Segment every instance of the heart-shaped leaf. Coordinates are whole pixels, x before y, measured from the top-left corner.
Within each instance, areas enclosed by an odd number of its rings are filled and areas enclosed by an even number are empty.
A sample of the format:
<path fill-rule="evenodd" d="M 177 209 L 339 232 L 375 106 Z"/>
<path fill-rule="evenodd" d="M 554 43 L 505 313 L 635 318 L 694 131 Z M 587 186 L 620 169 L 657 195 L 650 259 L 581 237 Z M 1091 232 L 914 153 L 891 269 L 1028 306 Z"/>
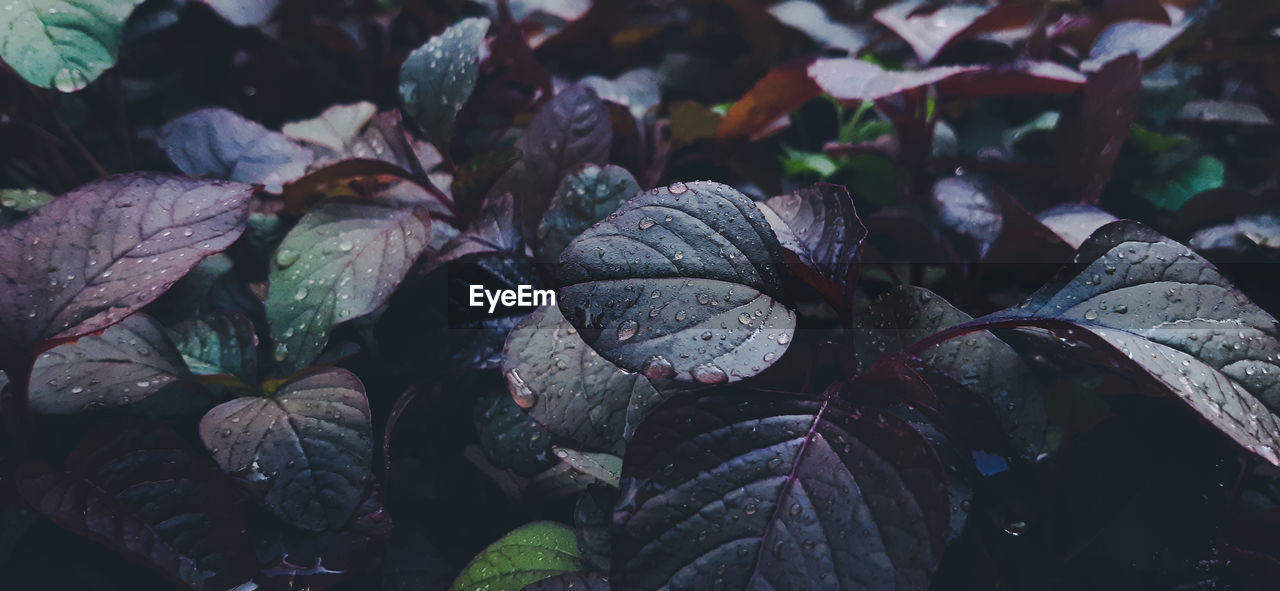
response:
<path fill-rule="evenodd" d="M 429 242 L 431 226 L 429 217 L 424 210 L 363 201 L 331 200 L 322 203 L 308 212 L 288 234 L 276 252 L 270 271 L 270 289 L 266 304 L 275 346 L 275 357 L 285 372 L 297 371 L 310 365 L 322 349 L 333 326 L 369 313 L 385 303 Z"/>
<path fill-rule="evenodd" d="M 73 92 L 86 86 L 114 64 L 117 58 L 125 21 L 142 0 L 41 0 L 37 2 L 7 3 L 0 12 L 0 30 L 5 32 L 0 48 L 0 58 L 28 82 L 46 88 L 55 88 L 63 92 Z"/>
<path fill-rule="evenodd" d="M 780 394 L 723 391 L 711 395 L 676 397 L 648 419 L 629 445 L 624 464 L 621 500 L 615 510 L 611 583 L 618 589 L 808 589 L 817 581 L 832 589 L 927 589 L 949 531 L 949 512 L 944 470 L 921 435 L 905 422 L 888 413 L 842 403 Z"/>
<path fill-rule="evenodd" d="M 537 113 L 525 134 L 515 144 L 524 156 L 490 190 L 490 195 L 511 192 L 516 198 L 516 208 L 527 235 L 532 235 L 565 174 L 583 164 L 608 162 L 613 133 L 606 107 L 593 90 L 583 85 L 575 85 L 561 91 Z"/>
<path fill-rule="evenodd" d="M 503 359 L 503 369 L 513 400 L 535 420 L 557 436 L 581 445 L 586 449 L 620 452 L 650 409 L 670 396 L 670 386 L 659 391 L 651 380 L 642 374 L 624 371 L 602 357 L 583 340 L 555 306 L 545 306 L 526 316 L 507 338 Z"/>
<path fill-rule="evenodd" d="M 0 232 L 0 319 L 0 360 L 25 358 L 30 347 L 41 340 L 71 338 L 104 329 L 154 300 L 202 259 L 231 245 L 244 231 L 250 187 L 236 183 L 202 181 L 157 173 L 134 173 L 95 181 L 47 204 L 36 213 Z"/>
<path fill-rule="evenodd" d="M 640 190 L 638 183 L 626 169 L 614 165 L 600 166 L 588 164 L 564 177 L 541 221 L 537 234 L 539 241 L 537 252 L 543 260 L 554 261 L 574 238 L 615 210 L 625 201 L 635 196 Z"/>
<path fill-rule="evenodd" d="M 206 108 L 184 115 L 165 124 L 156 143 L 180 171 L 192 175 L 207 175 L 217 178 L 264 185 L 270 191 L 279 192 L 284 184 L 303 176 L 314 157 L 311 151 L 294 143 L 283 134 L 270 130 L 231 111 L 221 108 Z"/>
<path fill-rule="evenodd" d="M 1033 458 L 1041 451 L 1044 443 L 1047 420 L 1044 399 L 1030 369 L 1010 346 L 989 332 L 981 332 L 946 341 L 917 354 L 923 361 L 968 390 L 987 404 L 1021 454 Z M 866 370 L 880 356 L 905 350 L 908 346 L 938 331 L 970 321 L 971 317 L 926 289 L 908 286 L 895 288 L 871 304 L 867 313 L 861 315 L 854 335 L 859 365 Z"/>
<path fill-rule="evenodd" d="M 265 505 L 273 514 L 299 528 L 317 532 L 346 525 L 364 495 L 366 481 L 370 476 L 372 453 L 370 413 L 363 386 L 355 375 L 343 369 L 329 368 L 299 377 L 280 386 L 271 397 L 241 397 L 211 409 L 200 422 L 199 431 L 201 439 L 223 471 L 263 490 Z"/>
<path fill-rule="evenodd" d="M 767 208 L 762 210 L 782 245 L 789 260 L 796 262 L 790 267 L 798 276 L 827 299 L 838 311 L 849 307 L 861 257 L 860 247 L 868 232 L 857 215 L 851 196 L 843 186 L 819 183 L 789 194 L 773 197 L 766 202 Z"/>
<path fill-rule="evenodd" d="M 487 18 L 473 17 L 458 22 L 410 53 L 401 67 L 399 90 L 405 113 L 413 120 L 425 138 L 443 151 L 447 150 L 453 135 L 455 120 L 460 109 L 475 88 L 485 34 L 491 23 Z"/>
<path fill-rule="evenodd" d="M 191 375 L 182 357 L 157 321 L 144 314 L 135 314 L 99 334 L 82 337 L 78 341 L 53 348 L 38 357 L 31 373 L 30 406 L 34 412 L 50 414 L 67 414 L 125 405 L 145 399 L 168 385 Z"/>
<path fill-rule="evenodd" d="M 255 384 L 257 380 L 257 349 L 258 341 L 252 322 L 242 314 L 234 312 L 213 314 L 180 323 L 170 328 L 169 333 L 187 366 L 193 374 L 206 376 L 225 375 L 233 376 L 246 384 Z"/>
<path fill-rule="evenodd" d="M 449 591 L 471 591 L 477 589 L 485 589 L 489 591 L 520 591 L 527 585 L 552 576 L 583 570 L 585 566 L 580 557 L 572 529 L 559 523 L 542 521 L 524 525 L 491 544 L 477 555 L 462 571 L 451 587 Z"/>
<path fill-rule="evenodd" d="M 782 303 L 781 277 L 784 271 L 781 246 L 755 202 L 733 188 L 714 182 L 676 183 L 637 197 L 575 239 L 563 252 L 558 267 L 560 309 L 591 347 L 621 368 L 655 379 L 667 378 L 705 383 L 735 381 L 760 373 L 787 349 L 796 325 L 796 313 Z"/>
<path fill-rule="evenodd" d="M 17 488 L 32 508 L 69 530 L 95 539 L 197 591 L 222 591 L 248 581 L 257 570 L 252 541 L 246 533 L 246 520 L 223 476 L 177 434 L 165 428 L 114 426 L 100 429 L 85 437 L 71 454 L 62 473 L 34 463 L 20 468 Z"/>
<path fill-rule="evenodd" d="M 1280 406 L 1280 323 L 1236 288 L 1212 265 L 1189 249 L 1136 222 L 1118 221 L 1099 228 L 1079 249 L 1074 262 L 1022 304 L 975 321 L 982 324 L 1067 326 L 1084 329 L 1163 385 L 1236 442 L 1280 466 L 1280 419 L 1274 413 Z"/>

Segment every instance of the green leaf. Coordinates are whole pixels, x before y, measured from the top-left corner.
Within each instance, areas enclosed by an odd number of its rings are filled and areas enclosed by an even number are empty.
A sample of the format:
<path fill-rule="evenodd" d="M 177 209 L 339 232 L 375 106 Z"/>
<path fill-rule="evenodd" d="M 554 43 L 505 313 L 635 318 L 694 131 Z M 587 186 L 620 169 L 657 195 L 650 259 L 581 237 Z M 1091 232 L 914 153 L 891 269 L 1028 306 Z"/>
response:
<path fill-rule="evenodd" d="M 241 313 L 224 313 L 209 315 L 177 324 L 169 329 L 169 334 L 193 374 L 206 376 L 221 375 L 233 376 L 246 384 L 257 384 L 257 349 L 258 341 L 252 322 Z"/>
<path fill-rule="evenodd" d="M 456 115 L 474 90 L 479 68 L 480 54 L 490 22 L 487 18 L 473 17 L 460 21 L 412 52 L 405 60 L 401 68 L 399 90 L 405 113 L 413 120 L 426 139 L 444 151 L 453 137 Z"/>
<path fill-rule="evenodd" d="M 372 449 L 370 413 L 363 386 L 355 375 L 343 369 L 329 368 L 283 383 L 271 397 L 241 397 L 211 409 L 200 422 L 199 436 L 224 472 L 240 479 L 261 492 L 267 508 L 273 514 L 299 528 L 317 532 L 346 525 L 365 493 L 365 482 L 371 476 Z"/>
<path fill-rule="evenodd" d="M 125 21 L 141 0 L 9 0 L 0 10 L 0 58 L 31 84 L 64 92 L 73 92 L 86 86 L 114 64 L 117 58 Z"/>
<path fill-rule="evenodd" d="M 580 556 L 572 529 L 562 524 L 542 521 L 530 523 L 511 532 L 484 549 L 466 566 L 450 588 L 451 591 L 519 591 L 528 585 L 553 576 L 586 568 Z"/>
<path fill-rule="evenodd" d="M 46 192 L 33 189 L 0 189 L 0 208 L 25 213 L 33 212 L 53 199 L 53 195 Z"/>
<path fill-rule="evenodd" d="M 586 449 L 620 452 L 650 409 L 668 397 L 669 393 L 658 390 L 650 379 L 641 374 L 625 371 L 602 357 L 583 340 L 555 306 L 545 306 L 528 315 L 507 337 L 503 358 L 503 368 L 513 400 L 536 421 L 558 437 L 580 444 Z"/>
<path fill-rule="evenodd" d="M 1143 126 L 1135 123 L 1131 127 L 1131 140 L 1147 154 L 1152 155 L 1178 148 L 1189 147 L 1193 145 L 1192 139 L 1182 135 L 1166 135 L 1150 130 Z"/>
<path fill-rule="evenodd" d="M 1173 170 L 1169 178 L 1157 181 L 1139 183 L 1134 189 L 1151 203 L 1165 210 L 1177 211 L 1188 201 L 1197 194 L 1223 186 L 1225 173 L 1223 163 L 1217 158 L 1210 156 L 1203 156 L 1184 163 Z"/>
<path fill-rule="evenodd" d="M 38 357 L 31 375 L 30 406 L 34 412 L 48 414 L 67 414 L 114 407 L 140 401 L 158 392 L 167 385 L 191 376 L 187 366 L 159 323 L 145 314 L 134 314 L 100 334 L 85 336 L 76 341 L 53 348 Z"/>
<path fill-rule="evenodd" d="M 782 278 L 785 271 L 782 247 L 756 203 L 731 187 L 713 182 L 680 182 L 639 195 L 573 241 L 560 257 L 557 276 L 561 283 L 557 304 L 585 341 L 603 357 L 628 371 L 644 373 L 648 378 L 705 383 L 736 381 L 761 373 L 788 349 L 796 324 L 796 313 L 783 302 Z"/>
<path fill-rule="evenodd" d="M 565 176 L 554 196 L 548 210 L 543 216 L 536 235 L 540 240 L 538 254 L 545 260 L 555 260 L 569 243 L 577 236 L 618 208 L 623 202 L 636 196 L 640 188 L 633 176 L 625 169 L 614 165 L 600 166 L 589 164 Z"/>
<path fill-rule="evenodd" d="M 430 217 L 421 208 L 395 207 L 364 201 L 331 200 L 323 202 L 308 212 L 288 234 L 276 252 L 271 265 L 266 309 L 275 345 L 275 358 L 287 374 L 309 366 L 325 345 L 330 330 L 336 325 L 370 313 L 386 302 L 430 240 Z"/>
<path fill-rule="evenodd" d="M 824 153 L 820 152 L 806 152 L 785 147 L 786 154 L 781 161 L 785 174 L 791 175 L 815 174 L 824 180 L 838 172 L 839 167 L 833 159 Z"/>

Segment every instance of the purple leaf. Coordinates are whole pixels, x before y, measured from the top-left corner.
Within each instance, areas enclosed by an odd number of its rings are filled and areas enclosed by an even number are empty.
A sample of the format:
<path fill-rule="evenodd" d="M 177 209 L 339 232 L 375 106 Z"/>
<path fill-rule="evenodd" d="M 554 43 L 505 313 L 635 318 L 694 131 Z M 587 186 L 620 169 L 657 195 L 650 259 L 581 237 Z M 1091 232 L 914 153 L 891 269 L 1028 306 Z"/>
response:
<path fill-rule="evenodd" d="M 311 151 L 294 143 L 281 133 L 272 131 L 231 111 L 221 108 L 206 108 L 184 115 L 165 124 L 157 143 L 179 170 L 190 175 L 209 175 L 217 178 L 254 184 L 262 184 L 270 191 L 279 192 L 284 184 L 303 176 L 313 159 Z"/>
<path fill-rule="evenodd" d="M 512 398 L 529 416 L 557 437 L 582 445 L 584 449 L 619 452 L 652 408 L 670 396 L 670 388 L 657 389 L 655 383 L 642 374 L 623 371 L 591 349 L 555 306 L 544 306 L 526 317 L 507 337 L 502 366 Z"/>
<path fill-rule="evenodd" d="M 816 60 L 808 69 L 809 75 L 823 91 L 842 102 L 874 101 L 906 91 L 930 85 L 951 77 L 960 73 L 977 71 L 982 68 L 963 66 L 941 66 L 918 71 L 888 71 L 867 61 L 853 58 L 829 58 Z"/>
<path fill-rule="evenodd" d="M 1128 137 L 1136 116 L 1141 89 L 1142 64 L 1136 56 L 1128 55 L 1117 58 L 1090 75 L 1083 91 L 1063 114 L 1055 129 L 1054 158 L 1059 170 L 1057 185 L 1067 199 L 1088 204 L 1096 204 L 1111 176 L 1122 146 Z"/>
<path fill-rule="evenodd" d="M 761 210 L 778 237 L 793 272 L 822 295 L 837 310 L 845 309 L 850 304 L 861 258 L 861 246 L 867 232 L 857 214 L 852 198 L 843 186 L 819 183 L 810 187 L 769 199 Z"/>
<path fill-rule="evenodd" d="M 1153 56 L 1181 34 L 1186 29 L 1186 23 L 1173 26 L 1141 21 L 1124 21 L 1113 24 L 1101 33 L 1095 41 L 1088 57 L 1081 64 L 1082 70 L 1089 72 L 1098 71 L 1117 58 L 1127 55 L 1135 55 L 1139 61 L 1144 61 Z"/>
<path fill-rule="evenodd" d="M 89 536 L 162 573 L 194 591 L 221 591 L 249 581 L 256 569 L 251 540 L 246 534 L 246 520 L 223 476 L 175 433 L 165 428 L 121 428 L 102 428 L 81 440 L 61 473 L 41 464 L 27 464 L 20 469 L 18 487 L 20 494 L 36 510 L 66 529 Z"/>
<path fill-rule="evenodd" d="M 722 390 L 718 393 L 677 397 L 663 406 L 645 422 L 627 449 L 620 498 L 614 514 L 612 584 L 621 589 L 804 589 L 820 579 L 835 588 L 926 589 L 951 529 L 945 471 L 922 436 L 904 421 L 878 410 L 786 394 Z"/>
<path fill-rule="evenodd" d="M 1067 244 L 1073 248 L 1079 248 L 1083 242 L 1099 228 L 1117 219 L 1114 215 L 1090 205 L 1070 203 L 1056 206 L 1037 215 L 1037 219 L 1056 234 Z"/>
<path fill-rule="evenodd" d="M 561 283 L 557 304 L 587 343 L 608 360 L 629 371 L 640 371 L 649 377 L 708 383 L 735 381 L 760 373 L 786 351 L 795 328 L 796 313 L 782 302 L 783 250 L 756 203 L 731 187 L 711 182 L 678 183 L 640 195 L 574 240 L 561 255 L 556 274 Z"/>
<path fill-rule="evenodd" d="M 606 108 L 594 90 L 582 85 L 575 85 L 561 91 L 537 113 L 525 134 L 515 144 L 524 156 L 488 192 L 491 196 L 509 192 L 515 196 L 515 207 L 526 235 L 531 236 L 565 174 L 583 164 L 608 162 L 613 133 Z"/>
<path fill-rule="evenodd" d="M 1028 23 L 1034 15 L 1034 11 L 1030 6 L 1008 4 L 991 7 L 975 5 L 944 6 L 931 11 L 923 0 L 907 0 L 881 9 L 874 14 L 875 19 L 898 35 L 909 44 L 923 63 L 931 62 L 940 53 L 958 42 L 972 38 L 982 33 L 1020 27 Z"/>
<path fill-rule="evenodd" d="M 939 82 L 939 92 L 945 96 L 976 98 L 993 96 L 1048 94 L 1067 94 L 1075 91 L 1086 82 L 1085 76 L 1075 70 L 1053 62 L 1022 60 L 1013 63 L 981 68 L 974 68 L 958 73 Z"/>
<path fill-rule="evenodd" d="M 188 378 L 191 374 L 181 355 L 166 335 L 163 327 L 150 317 L 140 313 L 131 316 L 101 333 L 82 337 L 76 342 L 64 344 L 47 351 L 37 358 L 32 372 L 29 393 L 30 407 L 35 412 L 49 414 L 67 414 L 115 407 L 140 401 L 158 392 L 171 383 Z"/>
<path fill-rule="evenodd" d="M 345 526 L 364 496 L 366 480 L 370 477 L 372 454 L 370 413 L 363 386 L 353 373 L 330 367 L 281 384 L 271 397 L 241 397 L 222 404 L 209 411 L 200 422 L 199 435 L 222 470 L 261 492 L 268 511 L 300 529 L 319 531 Z"/>
<path fill-rule="evenodd" d="M 0 358 L 23 358 L 31 346 L 43 340 L 72 338 L 109 327 L 156 298 L 202 259 L 231 245 L 244 230 L 251 187 L 236 183 L 197 180 L 157 173 L 134 173 L 95 181 L 47 204 L 36 213 L 0 232 L 0 315 Z"/>
<path fill-rule="evenodd" d="M 487 198 L 479 215 L 465 231 L 445 244 L 437 255 L 431 259 L 429 268 L 433 269 L 445 264 L 470 255 L 491 254 L 524 255 L 525 244 L 518 225 L 513 197 L 509 192 Z"/>
<path fill-rule="evenodd" d="M 1120 365 L 1142 371 L 1160 386 L 1181 399 L 1198 414 L 1240 445 L 1280 466 L 1280 419 L 1274 413 L 1280 406 L 1280 322 L 1237 290 L 1215 267 L 1189 249 L 1133 221 L 1118 221 L 1099 228 L 1079 249 L 1075 261 L 1022 304 L 975 321 L 980 325 L 1067 327 L 1113 352 Z"/>

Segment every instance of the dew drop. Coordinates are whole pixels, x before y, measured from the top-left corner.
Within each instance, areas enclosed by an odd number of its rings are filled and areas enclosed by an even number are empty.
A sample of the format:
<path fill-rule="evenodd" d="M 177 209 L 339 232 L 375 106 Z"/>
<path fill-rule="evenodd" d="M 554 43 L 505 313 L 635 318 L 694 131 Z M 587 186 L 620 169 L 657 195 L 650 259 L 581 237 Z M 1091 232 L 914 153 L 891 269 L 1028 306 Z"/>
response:
<path fill-rule="evenodd" d="M 654 379 L 667 379 L 674 375 L 675 371 L 672 363 L 664 357 L 659 355 L 655 355 L 646 360 L 642 367 L 642 371 L 647 378 Z"/>
<path fill-rule="evenodd" d="M 280 249 L 275 256 L 275 261 L 280 268 L 287 268 L 296 262 L 300 257 L 300 253 L 296 251 L 288 249 Z"/>
<path fill-rule="evenodd" d="M 685 193 L 687 190 L 687 186 L 682 182 L 676 182 L 669 185 L 668 188 L 669 192 L 675 195 L 679 195 Z"/>
<path fill-rule="evenodd" d="M 728 381 L 728 376 L 724 370 L 717 366 L 709 364 L 702 364 L 694 367 L 691 371 L 693 378 L 700 383 L 709 384 L 720 383 Z"/>
<path fill-rule="evenodd" d="M 625 341 L 634 337 L 638 331 L 638 324 L 636 321 L 628 319 L 619 324 L 617 331 L 617 337 L 619 341 Z"/>

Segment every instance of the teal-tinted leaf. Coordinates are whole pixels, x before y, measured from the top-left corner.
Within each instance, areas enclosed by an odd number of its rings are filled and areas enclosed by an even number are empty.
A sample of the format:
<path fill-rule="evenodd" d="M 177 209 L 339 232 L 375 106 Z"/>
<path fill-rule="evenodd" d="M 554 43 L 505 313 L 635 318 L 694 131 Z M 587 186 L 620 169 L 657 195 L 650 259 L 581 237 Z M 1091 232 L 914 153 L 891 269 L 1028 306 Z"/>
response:
<path fill-rule="evenodd" d="M 46 88 L 53 88 L 65 92 L 73 92 L 86 86 L 114 64 L 117 58 L 125 21 L 141 0 L 40 0 L 6 3 L 0 13 L 0 58 L 30 83 Z"/>
<path fill-rule="evenodd" d="M 481 589 L 489 591 L 520 591 L 527 585 L 552 576 L 581 570 L 585 567 L 578 552 L 572 529 L 562 524 L 544 521 L 531 523 L 516 529 L 483 550 L 466 566 L 450 588 L 451 591 L 471 591 Z"/>
<path fill-rule="evenodd" d="M 1047 414 L 1041 390 L 1030 369 L 1010 346 L 989 332 L 979 332 L 943 342 L 917 354 L 922 360 L 962 386 L 986 403 L 1020 453 L 1033 459 L 1043 449 L 1047 424 Z M 866 369 L 881 355 L 898 352 L 933 333 L 968 321 L 972 318 L 927 289 L 907 286 L 895 288 L 871 304 L 870 309 L 860 317 L 854 334 L 858 364 Z"/>
<path fill-rule="evenodd" d="M 563 176 L 584 164 L 608 162 L 613 135 L 607 109 L 594 90 L 582 85 L 574 85 L 561 91 L 542 107 L 516 145 L 524 156 L 496 182 L 489 195 L 511 192 L 516 198 L 516 207 L 524 230 L 532 236 Z"/>
<path fill-rule="evenodd" d="M 355 375 L 343 369 L 329 368 L 283 383 L 271 397 L 242 397 L 222 404 L 209 411 L 200 422 L 199 435 L 223 471 L 262 491 L 265 506 L 278 517 L 299 528 L 317 531 L 345 526 L 364 496 L 366 480 L 370 477 L 372 454 L 370 413 L 363 386 Z"/>
<path fill-rule="evenodd" d="M 446 150 L 453 136 L 456 116 L 475 88 L 481 52 L 490 23 L 488 19 L 477 17 L 460 21 L 412 52 L 405 60 L 401 68 L 399 90 L 405 113 L 413 120 L 425 138 L 442 150 Z"/>
<path fill-rule="evenodd" d="M 260 25 L 266 22 L 278 6 L 280 0 L 196 0 L 207 5 L 231 24 L 242 27 L 248 27 Z"/>
<path fill-rule="evenodd" d="M 553 446 L 553 451 L 556 456 L 575 470 L 592 477 L 609 486 L 617 487 L 621 472 L 622 464 L 622 458 L 610 454 L 594 452 L 586 452 L 558 446 Z"/>
<path fill-rule="evenodd" d="M 216 178 L 263 185 L 270 191 L 279 192 L 284 184 L 302 176 L 313 159 L 313 154 L 305 148 L 294 143 L 281 133 L 272 131 L 231 111 L 221 108 L 206 108 L 184 115 L 165 124 L 157 143 L 179 170 L 190 175 L 208 175 Z"/>
<path fill-rule="evenodd" d="M 67 414 L 125 405 L 145 399 L 173 382 L 189 377 L 190 373 L 181 356 L 160 325 L 153 319 L 143 314 L 135 314 L 99 334 L 81 337 L 78 341 L 53 348 L 38 357 L 31 375 L 30 406 L 34 412 L 49 414 Z"/>
<path fill-rule="evenodd" d="M 830 589 L 927 589 L 949 533 L 949 502 L 944 469 L 925 439 L 904 420 L 872 408 L 848 406 L 840 401 L 720 389 L 719 393 L 675 398 L 650 416 L 630 444 L 624 462 L 621 498 L 615 510 L 611 584 L 617 590 L 813 589 L 817 580 Z"/>
<path fill-rule="evenodd" d="M 1214 266 L 1189 249 L 1134 221 L 1117 221 L 1102 227 L 1080 247 L 1074 262 L 1022 304 L 978 320 L 1008 325 L 1027 324 L 1075 327 L 1086 331 L 1115 351 L 1119 360 L 1146 373 L 1234 441 L 1280 466 L 1280 419 L 1274 413 L 1280 406 L 1280 323 L 1232 285 Z"/>
<path fill-rule="evenodd" d="M 498 468 L 509 469 L 522 476 L 533 475 L 554 465 L 556 461 L 550 454 L 552 436 L 547 429 L 522 412 L 506 391 L 495 391 L 481 394 L 477 397 L 473 418 L 482 451 L 488 461 Z"/>
<path fill-rule="evenodd" d="M 589 164 L 565 176 L 554 196 L 548 210 L 543 216 L 537 234 L 539 241 L 538 254 L 543 260 L 554 261 L 572 240 L 592 225 L 617 209 L 623 202 L 636 196 L 640 188 L 633 176 L 625 169 L 614 165 L 600 166 Z"/>
<path fill-rule="evenodd" d="M 223 591 L 249 581 L 258 569 L 253 550 L 254 540 L 248 535 L 245 516 L 224 476 L 197 450 L 193 450 L 182 437 L 166 428 L 152 428 L 128 423 L 95 429 L 77 444 L 61 472 L 37 463 L 28 463 L 19 468 L 16 489 L 31 507 L 62 527 L 105 544 L 132 560 L 152 567 L 193 591 Z"/>
<path fill-rule="evenodd" d="M 252 321 L 240 313 L 231 312 L 213 314 L 180 323 L 170 328 L 169 334 L 193 374 L 206 376 L 221 375 L 231 375 L 248 385 L 257 384 L 257 349 L 258 341 Z"/>
<path fill-rule="evenodd" d="M 211 182 L 155 173 L 132 173 L 92 182 L 39 208 L 35 213 L 0 232 L 0 302 L 0 362 L 24 358 L 29 347 L 42 339 L 71 338 L 107 328 L 153 300 L 204 258 L 230 246 L 243 233 L 251 187 L 237 183 Z"/>
<path fill-rule="evenodd" d="M 731 187 L 713 182 L 676 183 L 638 196 L 572 242 L 561 255 L 557 271 L 561 286 L 558 303 L 563 314 L 578 330 L 584 341 L 608 360 L 629 371 L 644 373 L 648 378 L 710 383 L 743 380 L 764 370 L 786 351 L 795 328 L 796 313 L 782 303 L 781 279 L 785 271 L 781 246 L 756 203 Z"/>
<path fill-rule="evenodd" d="M 390 206 L 373 202 L 331 200 L 322 203 L 308 212 L 288 234 L 276 252 L 270 268 L 270 289 L 266 304 L 275 346 L 275 358 L 285 372 L 297 371 L 308 366 L 321 351 L 333 326 L 370 313 L 386 302 L 429 242 L 431 225 L 428 215 L 421 209 Z"/>
<path fill-rule="evenodd" d="M 587 345 L 557 307 L 545 306 L 528 315 L 507 337 L 502 365 L 513 400 L 536 421 L 558 437 L 574 442 L 589 450 L 620 452 L 650 409 L 668 397 L 672 388 L 666 384 L 660 392 L 653 381 L 641 374 L 623 371 Z"/>
<path fill-rule="evenodd" d="M 1156 181 L 1139 183 L 1134 189 L 1155 206 L 1170 211 L 1177 211 L 1194 196 L 1202 192 L 1223 187 L 1225 172 L 1222 161 L 1212 156 L 1201 156 L 1180 165 L 1170 172 L 1168 178 Z"/>

